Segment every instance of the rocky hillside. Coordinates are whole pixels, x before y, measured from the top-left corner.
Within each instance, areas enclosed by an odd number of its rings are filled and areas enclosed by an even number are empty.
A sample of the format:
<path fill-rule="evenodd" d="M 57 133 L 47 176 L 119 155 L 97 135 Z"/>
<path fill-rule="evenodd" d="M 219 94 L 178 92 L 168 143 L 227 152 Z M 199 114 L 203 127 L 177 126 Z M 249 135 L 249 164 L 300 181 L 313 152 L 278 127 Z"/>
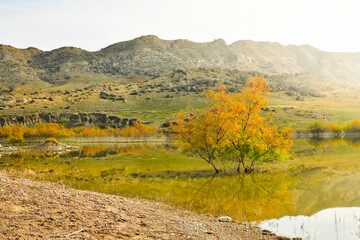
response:
<path fill-rule="evenodd" d="M 21 125 L 31 127 L 38 125 L 40 123 L 59 123 L 64 125 L 67 127 L 90 126 L 94 125 L 94 126 L 102 128 L 107 127 L 119 128 L 123 128 L 129 126 L 134 126 L 134 122 L 139 120 L 135 119 L 120 118 L 116 116 L 109 116 L 105 114 L 101 113 L 71 113 L 64 112 L 60 113 L 37 113 L 25 115 L 7 116 L 0 116 L 0 127 L 9 126 Z"/>
<path fill-rule="evenodd" d="M 360 53 L 331 53 L 322 51 L 307 45 L 299 46 L 292 45 L 286 46 L 277 43 L 246 41 L 238 41 L 230 45 L 226 45 L 225 41 L 221 39 L 206 43 L 197 43 L 186 40 L 162 40 L 155 36 L 150 35 L 137 38 L 133 40 L 114 44 L 95 52 L 89 52 L 75 47 L 65 47 L 51 51 L 42 51 L 35 48 L 19 49 L 10 46 L 0 45 L 0 81 L 4 84 L 25 84 L 37 81 L 42 81 L 55 84 L 62 84 L 72 81 L 77 81 L 84 75 L 91 78 L 96 78 L 100 76 L 107 76 L 114 79 L 123 76 L 145 75 L 154 77 L 160 74 L 180 69 L 192 69 L 201 67 L 210 68 L 235 68 L 241 71 L 254 71 L 266 74 L 291 74 L 304 73 L 317 74 L 335 82 L 354 83 L 360 81 Z"/>

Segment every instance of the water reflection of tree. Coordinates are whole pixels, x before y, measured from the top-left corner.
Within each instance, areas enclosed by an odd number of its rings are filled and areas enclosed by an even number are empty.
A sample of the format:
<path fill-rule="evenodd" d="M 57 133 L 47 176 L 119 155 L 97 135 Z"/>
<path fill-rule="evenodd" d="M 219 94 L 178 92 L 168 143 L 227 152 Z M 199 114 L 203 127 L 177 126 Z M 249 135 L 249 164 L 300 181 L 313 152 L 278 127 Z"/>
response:
<path fill-rule="evenodd" d="M 81 158 L 92 157 L 96 158 L 101 157 L 105 157 L 109 155 L 124 154 L 141 154 L 147 152 L 152 149 L 154 148 L 154 146 L 146 145 L 140 145 L 133 144 L 131 145 L 87 145 L 83 146 L 80 150 L 76 151 L 69 152 L 61 155 L 62 158 L 73 157 L 77 157 Z"/>
<path fill-rule="evenodd" d="M 308 143 L 316 149 L 324 149 L 327 147 L 333 147 L 343 142 L 344 143 L 347 145 L 356 149 L 360 149 L 360 138 L 358 137 L 344 136 L 346 137 L 340 138 L 309 138 L 307 141 Z"/>
<path fill-rule="evenodd" d="M 58 152 L 50 151 L 37 151 L 33 152 L 18 152 L 8 153 L 1 156 L 1 161 L 4 166 L 2 167 L 8 167 L 10 166 L 14 168 L 22 169 L 26 166 L 25 165 L 26 160 L 31 159 L 55 159 L 60 155 Z"/>
<path fill-rule="evenodd" d="M 360 138 L 358 137 L 344 137 L 343 140 L 347 145 L 352 147 L 356 149 L 360 149 Z"/>
<path fill-rule="evenodd" d="M 343 141 L 343 139 L 341 138 L 310 138 L 306 140 L 310 145 L 316 149 L 323 149 L 329 146 L 332 147 L 336 146 L 337 145 Z"/>
<path fill-rule="evenodd" d="M 225 176 L 217 175 L 206 181 L 196 190 L 190 198 L 188 207 L 216 215 L 225 215 L 230 216 L 239 221 L 253 221 L 277 217 L 285 215 L 289 215 L 293 212 L 292 205 L 292 196 L 287 190 L 296 180 L 288 174 L 275 174 L 263 173 L 261 174 L 244 174 L 233 176 Z"/>

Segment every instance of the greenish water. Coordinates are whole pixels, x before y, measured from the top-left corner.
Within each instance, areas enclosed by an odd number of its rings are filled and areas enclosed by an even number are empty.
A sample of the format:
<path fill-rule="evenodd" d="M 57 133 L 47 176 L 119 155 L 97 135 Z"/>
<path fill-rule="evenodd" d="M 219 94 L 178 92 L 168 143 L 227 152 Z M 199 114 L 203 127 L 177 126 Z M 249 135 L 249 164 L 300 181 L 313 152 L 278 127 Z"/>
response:
<path fill-rule="evenodd" d="M 0 158 L 0 168 L 22 174 L 31 179 L 60 182 L 75 188 L 126 196 L 144 198 L 179 206 L 195 211 L 220 216 L 227 215 L 239 221 L 255 221 L 280 218 L 284 216 L 312 215 L 325 209 L 343 207 L 360 207 L 360 158 L 359 141 L 354 139 L 324 141 L 308 140 L 296 140 L 293 149 L 295 154 L 294 159 L 283 163 L 261 166 L 268 171 L 250 175 L 242 175 L 229 171 L 225 174 L 214 175 L 213 169 L 201 159 L 184 155 L 173 146 L 165 144 L 159 145 L 131 145 L 127 144 L 109 145 L 87 145 L 81 146 L 80 150 L 57 155 L 48 154 L 39 152 L 27 153 L 3 154 Z"/>

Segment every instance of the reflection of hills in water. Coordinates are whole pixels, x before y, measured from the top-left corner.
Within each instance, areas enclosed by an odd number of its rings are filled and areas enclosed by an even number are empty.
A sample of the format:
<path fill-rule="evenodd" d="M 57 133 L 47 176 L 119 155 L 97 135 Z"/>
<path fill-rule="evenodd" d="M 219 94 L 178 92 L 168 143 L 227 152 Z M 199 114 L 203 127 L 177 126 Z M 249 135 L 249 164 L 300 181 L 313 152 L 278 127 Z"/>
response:
<path fill-rule="evenodd" d="M 325 209 L 310 216 L 294 216 L 296 217 L 287 216 L 277 219 L 263 221 L 260 225 L 261 228 L 271 231 L 278 235 L 285 236 L 291 238 L 299 237 L 308 240 L 356 240 L 360 239 L 360 207 L 353 207 L 351 208 L 335 208 Z"/>

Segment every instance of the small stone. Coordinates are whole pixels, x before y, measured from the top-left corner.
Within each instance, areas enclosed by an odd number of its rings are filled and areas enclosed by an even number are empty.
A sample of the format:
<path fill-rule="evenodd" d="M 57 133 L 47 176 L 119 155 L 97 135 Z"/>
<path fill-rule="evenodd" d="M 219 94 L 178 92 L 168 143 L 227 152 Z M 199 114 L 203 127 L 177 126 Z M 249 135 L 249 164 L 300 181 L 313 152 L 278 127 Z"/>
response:
<path fill-rule="evenodd" d="M 228 216 L 222 216 L 217 219 L 221 222 L 228 222 L 232 221 L 232 218 Z"/>
<path fill-rule="evenodd" d="M 8 180 L 4 179 L 0 179 L 0 181 L 6 182 Z"/>
<path fill-rule="evenodd" d="M 291 240 L 291 239 L 286 237 L 280 236 L 276 238 L 278 239 L 276 240 Z"/>
<path fill-rule="evenodd" d="M 265 235 L 271 236 L 275 236 L 275 234 L 270 231 L 266 230 L 262 230 L 262 234 Z"/>

